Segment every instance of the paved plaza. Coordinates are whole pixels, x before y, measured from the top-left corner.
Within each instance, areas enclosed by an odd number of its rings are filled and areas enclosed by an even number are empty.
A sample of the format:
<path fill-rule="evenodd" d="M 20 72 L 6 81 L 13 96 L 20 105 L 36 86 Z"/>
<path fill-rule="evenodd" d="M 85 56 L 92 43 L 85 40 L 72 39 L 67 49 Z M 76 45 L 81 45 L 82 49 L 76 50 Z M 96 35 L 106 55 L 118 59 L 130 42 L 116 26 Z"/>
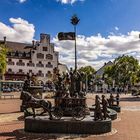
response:
<path fill-rule="evenodd" d="M 120 103 L 122 108 L 122 112 L 118 114 L 118 119 L 112 122 L 113 126 L 112 132 L 104 135 L 96 135 L 98 136 L 92 135 L 72 135 L 52 134 L 38 134 L 26 133 L 23 131 L 24 125 L 23 119 L 23 115 L 19 110 L 19 109 L 21 102 L 19 99 L 1 99 L 0 102 L 0 140 L 16 140 L 14 139 L 21 140 L 29 140 L 34 139 L 34 140 L 61 139 L 74 139 L 78 140 L 82 139 L 89 140 L 140 140 L 140 132 L 139 134 L 140 128 L 140 120 L 139 122 L 140 116 L 140 98 L 134 97 L 130 95 L 121 95 L 121 101 Z M 87 96 L 87 102 L 90 107 L 94 102 L 94 99 L 95 95 L 89 94 Z"/>

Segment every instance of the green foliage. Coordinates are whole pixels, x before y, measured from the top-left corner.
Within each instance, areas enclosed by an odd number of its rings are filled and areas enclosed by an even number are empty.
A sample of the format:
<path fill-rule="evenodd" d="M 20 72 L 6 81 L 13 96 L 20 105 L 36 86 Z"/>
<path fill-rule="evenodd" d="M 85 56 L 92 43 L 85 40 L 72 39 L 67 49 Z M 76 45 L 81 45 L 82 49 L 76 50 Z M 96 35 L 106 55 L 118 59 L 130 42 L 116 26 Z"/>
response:
<path fill-rule="evenodd" d="M 138 83 L 139 78 L 138 74 L 140 74 L 140 68 L 138 60 L 136 59 L 132 56 L 123 55 L 115 59 L 113 65 L 105 68 L 104 75 L 108 78 L 106 79 L 110 79 L 110 81 L 114 79 L 116 84 L 119 85 L 125 86 L 128 85 L 134 85 L 137 81 Z"/>
<path fill-rule="evenodd" d="M 86 75 L 89 82 L 90 80 L 91 82 L 92 77 L 95 72 L 95 69 L 93 67 L 89 66 L 84 66 L 86 67 L 82 67 L 77 71 L 84 73 L 83 81 L 87 80 L 86 79 Z"/>
<path fill-rule="evenodd" d="M 6 61 L 7 47 L 6 49 L 5 45 L 0 44 L 0 74 L 4 74 L 6 70 L 7 61 Z"/>

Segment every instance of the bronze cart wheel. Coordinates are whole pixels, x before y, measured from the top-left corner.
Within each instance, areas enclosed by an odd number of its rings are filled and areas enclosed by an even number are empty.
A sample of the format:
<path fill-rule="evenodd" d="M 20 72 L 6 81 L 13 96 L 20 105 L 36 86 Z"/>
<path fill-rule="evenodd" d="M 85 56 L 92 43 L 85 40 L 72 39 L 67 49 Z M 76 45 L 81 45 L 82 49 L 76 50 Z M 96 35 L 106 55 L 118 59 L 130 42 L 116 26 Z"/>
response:
<path fill-rule="evenodd" d="M 76 107 L 72 112 L 73 119 L 79 121 L 84 119 L 85 117 L 85 109 L 81 107 Z"/>
<path fill-rule="evenodd" d="M 54 120 L 55 119 L 60 120 L 63 116 L 63 110 L 59 107 L 52 107 L 51 113 Z"/>

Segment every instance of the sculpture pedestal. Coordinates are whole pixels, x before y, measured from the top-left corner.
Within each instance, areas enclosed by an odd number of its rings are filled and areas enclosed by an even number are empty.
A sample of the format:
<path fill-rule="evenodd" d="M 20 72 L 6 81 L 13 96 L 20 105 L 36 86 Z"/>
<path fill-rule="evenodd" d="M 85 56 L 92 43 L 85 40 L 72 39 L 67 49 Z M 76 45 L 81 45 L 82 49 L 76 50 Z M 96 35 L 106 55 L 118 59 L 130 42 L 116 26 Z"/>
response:
<path fill-rule="evenodd" d="M 110 108 L 107 109 L 108 115 L 109 115 L 111 120 L 113 120 L 117 119 L 117 112 L 114 110 Z M 89 106 L 89 110 L 93 112 L 94 112 L 95 108 L 95 106 L 91 106 L 90 108 Z"/>
<path fill-rule="evenodd" d="M 108 108 L 112 109 L 119 113 L 120 111 L 121 113 L 121 107 L 116 105 L 112 105 L 114 106 L 109 106 Z"/>
<path fill-rule="evenodd" d="M 87 116 L 84 120 L 80 121 L 75 121 L 70 118 L 66 117 L 68 118 L 63 117 L 61 120 L 50 120 L 45 117 L 41 116 L 39 117 L 34 118 L 32 117 L 26 117 L 25 120 L 25 128 L 24 128 L 26 132 L 43 133 L 57 133 L 74 134 L 101 134 L 111 132 L 112 124 L 110 119 L 100 121 L 95 121 L 94 122 L 93 117 Z"/>

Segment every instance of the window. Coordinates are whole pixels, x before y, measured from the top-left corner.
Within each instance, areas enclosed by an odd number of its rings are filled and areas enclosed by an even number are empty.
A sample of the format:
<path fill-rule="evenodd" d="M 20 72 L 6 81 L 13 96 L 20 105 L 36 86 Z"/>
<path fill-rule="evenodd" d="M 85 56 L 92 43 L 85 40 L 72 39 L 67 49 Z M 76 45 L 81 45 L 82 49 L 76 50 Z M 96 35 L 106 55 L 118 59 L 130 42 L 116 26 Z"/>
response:
<path fill-rule="evenodd" d="M 31 67 L 35 67 L 33 66 L 36 64 L 32 63 L 31 59 L 28 64 L 27 62 L 27 66 Z"/>
<path fill-rule="evenodd" d="M 12 62 L 12 59 L 8 59 L 8 63 L 7 61 L 8 65 L 14 65 L 16 63 Z"/>
<path fill-rule="evenodd" d="M 19 69 L 19 72 L 23 72 L 23 70 L 21 69 Z"/>
<path fill-rule="evenodd" d="M 44 54 L 38 53 L 37 54 L 37 58 L 42 59 L 44 59 Z"/>
<path fill-rule="evenodd" d="M 8 62 L 12 62 L 12 59 L 8 59 Z"/>
<path fill-rule="evenodd" d="M 40 60 L 36 65 L 38 67 L 44 67 L 44 66 Z"/>
<path fill-rule="evenodd" d="M 22 60 L 19 60 L 20 63 L 22 63 Z"/>
<path fill-rule="evenodd" d="M 48 48 L 47 47 L 43 47 L 43 51 L 48 51 Z"/>
<path fill-rule="evenodd" d="M 12 69 L 8 69 L 8 72 L 12 72 Z"/>
<path fill-rule="evenodd" d="M 23 70 L 22 69 L 18 69 L 20 70 L 16 73 L 19 74 L 24 74 Z"/>
<path fill-rule="evenodd" d="M 44 77 L 44 75 L 40 69 L 37 74 L 38 76 L 43 77 Z"/>
<path fill-rule="evenodd" d="M 12 72 L 12 68 L 11 70 L 9 67 L 8 72 Z"/>
<path fill-rule="evenodd" d="M 19 60 L 19 62 L 15 63 L 19 66 L 24 66 L 25 64 L 22 60 Z"/>
<path fill-rule="evenodd" d="M 7 72 L 9 74 L 14 74 L 14 71 L 13 73 L 12 69 L 9 68 Z"/>
<path fill-rule="evenodd" d="M 52 62 L 48 62 L 48 64 L 46 64 L 46 67 L 51 68 L 54 66 L 50 63 Z"/>
<path fill-rule="evenodd" d="M 48 62 L 48 65 L 51 65 L 51 62 Z"/>
<path fill-rule="evenodd" d="M 52 60 L 53 58 L 54 57 L 50 54 L 47 54 L 46 57 L 46 59 L 48 59 Z"/>
<path fill-rule="evenodd" d="M 15 53 L 15 56 L 19 57 L 17 56 L 19 56 L 19 52 L 17 50 Z"/>
<path fill-rule="evenodd" d="M 48 71 L 46 75 L 46 77 L 51 78 L 52 76 L 51 71 Z"/>

